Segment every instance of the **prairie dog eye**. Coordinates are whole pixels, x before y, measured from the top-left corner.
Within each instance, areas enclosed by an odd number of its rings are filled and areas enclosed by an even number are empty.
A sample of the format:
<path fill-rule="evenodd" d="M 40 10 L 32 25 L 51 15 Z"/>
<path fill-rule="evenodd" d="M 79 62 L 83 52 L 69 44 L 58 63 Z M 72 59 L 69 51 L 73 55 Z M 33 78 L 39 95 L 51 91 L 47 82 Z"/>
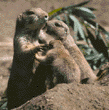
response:
<path fill-rule="evenodd" d="M 27 11 L 26 14 L 29 15 L 36 14 L 32 11 Z"/>
<path fill-rule="evenodd" d="M 55 26 L 60 27 L 61 27 L 61 24 L 57 22 L 56 21 Z"/>

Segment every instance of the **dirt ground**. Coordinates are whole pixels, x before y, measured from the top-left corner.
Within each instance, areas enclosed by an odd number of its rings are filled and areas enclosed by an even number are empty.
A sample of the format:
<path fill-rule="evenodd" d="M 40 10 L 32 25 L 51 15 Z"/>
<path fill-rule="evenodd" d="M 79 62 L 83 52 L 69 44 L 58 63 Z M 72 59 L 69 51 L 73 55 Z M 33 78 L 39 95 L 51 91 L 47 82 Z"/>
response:
<path fill-rule="evenodd" d="M 18 108 L 12 110 L 109 110 L 109 89 L 105 86 L 102 87 L 98 85 L 87 85 L 71 83 L 72 84 L 59 84 L 53 88 L 54 89 L 49 90 L 43 94 L 35 98 L 34 98 L 25 104 Z"/>
<path fill-rule="evenodd" d="M 13 55 L 13 40 L 15 29 L 16 18 L 18 14 L 26 9 L 33 7 L 39 7 L 48 12 L 49 12 L 57 8 L 71 5 L 80 3 L 81 2 L 86 0 L 51 0 L 50 1 L 44 0 L 0 0 L 0 96 L 1 96 L 7 85 L 8 80 L 9 76 L 9 72 L 8 68 L 11 66 Z M 88 6 L 96 8 L 97 10 L 98 11 L 94 12 L 97 17 L 96 21 L 100 24 L 108 31 L 109 31 L 109 12 L 108 14 L 109 6 L 109 0 L 90 0 L 91 2 L 87 5 L 85 6 Z M 108 108 L 106 109 L 105 108 L 105 107 L 101 109 L 97 108 L 100 110 L 104 110 L 109 110 L 109 109 L 107 106 L 109 106 L 109 100 L 105 100 L 108 101 L 106 107 Z M 109 88 L 107 84 L 106 87 L 103 86 L 103 88 L 106 88 L 108 98 L 109 98 L 109 92 L 108 88 Z M 96 88 L 96 85 L 94 85 L 94 87 L 91 88 L 94 89 Z M 98 92 L 99 94 L 99 89 L 96 89 Z M 86 88 L 85 93 L 87 90 Z M 104 93 L 103 96 L 104 98 Z M 76 110 L 78 109 L 73 109 Z M 89 95 L 88 93 L 87 95 Z M 92 110 L 91 108 L 90 110 Z M 102 86 L 101 87 L 102 89 Z M 93 95 L 93 92 L 92 93 Z"/>

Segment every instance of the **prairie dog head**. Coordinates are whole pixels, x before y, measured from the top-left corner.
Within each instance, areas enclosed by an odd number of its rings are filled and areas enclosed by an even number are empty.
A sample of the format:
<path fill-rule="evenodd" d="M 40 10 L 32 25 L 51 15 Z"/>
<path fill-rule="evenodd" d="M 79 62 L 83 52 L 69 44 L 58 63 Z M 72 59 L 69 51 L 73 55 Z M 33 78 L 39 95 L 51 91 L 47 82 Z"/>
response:
<path fill-rule="evenodd" d="M 17 20 L 17 27 L 21 28 L 19 29 L 25 28 L 30 30 L 34 30 L 43 28 L 43 27 L 48 19 L 49 17 L 48 18 L 48 13 L 47 13 L 40 8 L 32 8 L 30 9 L 29 9 L 25 11 L 18 15 Z"/>
<path fill-rule="evenodd" d="M 42 40 L 42 43 L 46 43 L 44 42 L 48 43 L 52 40 L 54 40 L 52 39 L 64 41 L 68 38 L 67 37 L 70 33 L 68 26 L 63 22 L 58 20 L 51 20 L 47 22 L 46 25 L 46 29 L 45 27 L 46 31 L 46 33 L 44 29 L 45 34 L 48 34 L 46 36 L 42 35 L 41 37 L 40 35 L 40 43 Z"/>

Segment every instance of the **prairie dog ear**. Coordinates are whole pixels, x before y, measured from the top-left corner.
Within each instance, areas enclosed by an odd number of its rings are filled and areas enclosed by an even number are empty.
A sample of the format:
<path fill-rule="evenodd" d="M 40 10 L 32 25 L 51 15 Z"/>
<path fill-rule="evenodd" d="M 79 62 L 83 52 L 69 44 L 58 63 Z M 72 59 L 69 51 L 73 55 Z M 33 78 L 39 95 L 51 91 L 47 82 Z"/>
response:
<path fill-rule="evenodd" d="M 15 30 L 18 30 L 22 28 L 24 24 L 23 17 L 23 13 L 22 13 L 17 16 L 16 27 L 17 29 Z"/>
<path fill-rule="evenodd" d="M 17 21 L 20 21 L 18 22 L 22 21 L 22 18 L 23 14 L 22 13 L 17 16 Z"/>

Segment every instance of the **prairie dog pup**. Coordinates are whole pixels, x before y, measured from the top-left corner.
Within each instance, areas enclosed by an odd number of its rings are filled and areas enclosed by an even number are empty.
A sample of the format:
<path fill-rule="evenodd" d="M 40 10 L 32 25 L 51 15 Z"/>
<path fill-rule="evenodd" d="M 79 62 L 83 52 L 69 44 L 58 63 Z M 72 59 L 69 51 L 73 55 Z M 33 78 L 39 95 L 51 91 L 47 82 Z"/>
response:
<path fill-rule="evenodd" d="M 80 70 L 78 66 L 75 62 L 73 58 L 70 55 L 67 49 L 64 48 L 66 47 L 64 47 L 62 42 L 59 40 L 54 40 L 50 41 L 49 45 L 51 48 L 52 49 L 48 50 L 45 56 L 39 56 L 36 52 L 35 56 L 37 60 L 41 63 L 44 63 L 46 66 L 46 70 L 48 70 L 48 73 L 46 77 L 47 77 L 46 81 L 47 81 L 46 89 L 49 89 L 56 85 L 56 84 L 61 83 L 67 83 L 76 82 L 80 82 Z M 52 68 L 52 72 L 49 72 L 49 68 L 48 69 L 47 66 L 48 64 L 48 68 L 49 66 Z M 55 77 L 55 82 L 54 80 Z M 50 85 L 53 84 L 52 86 Z"/>
<path fill-rule="evenodd" d="M 81 71 L 81 77 L 82 83 L 90 83 L 96 80 L 97 78 L 97 77 L 93 72 L 91 68 L 84 57 L 82 53 L 75 43 L 74 40 L 70 34 L 69 28 L 68 27 L 64 22 L 57 20 L 50 20 L 52 21 L 48 21 L 46 26 L 47 30 L 46 33 L 46 37 L 48 34 L 48 38 L 46 39 L 44 35 L 44 40 L 42 35 L 40 40 L 43 39 L 42 42 L 43 40 L 45 44 L 45 42 L 48 43 L 50 42 L 48 41 L 54 40 L 52 39 L 59 40 L 60 40 L 68 51 L 79 67 Z"/>
<path fill-rule="evenodd" d="M 13 108 L 17 107 L 24 103 L 28 100 L 32 98 L 31 92 L 30 85 L 33 75 L 33 65 L 35 57 L 35 53 L 46 45 L 42 44 L 38 46 L 38 38 L 40 31 L 41 27 L 42 29 L 48 19 L 48 15 L 46 12 L 39 8 L 32 8 L 30 9 L 25 11 L 19 15 L 18 15 L 16 23 L 16 27 L 14 39 L 14 53 L 12 67 L 10 77 L 8 83 L 7 91 L 8 103 L 7 105 L 9 110 Z"/>

